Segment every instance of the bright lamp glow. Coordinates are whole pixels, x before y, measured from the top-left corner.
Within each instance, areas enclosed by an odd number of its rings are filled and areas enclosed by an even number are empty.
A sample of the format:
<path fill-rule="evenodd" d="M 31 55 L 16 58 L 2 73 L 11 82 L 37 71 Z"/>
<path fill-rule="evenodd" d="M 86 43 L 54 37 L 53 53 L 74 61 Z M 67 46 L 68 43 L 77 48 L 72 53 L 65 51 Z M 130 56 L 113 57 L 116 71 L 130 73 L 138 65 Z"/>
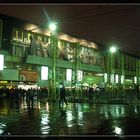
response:
<path fill-rule="evenodd" d="M 54 23 L 50 23 L 49 28 L 51 31 L 55 31 L 56 29 L 56 24 Z"/>
<path fill-rule="evenodd" d="M 41 80 L 48 80 L 48 67 L 42 66 L 41 69 Z"/>
<path fill-rule="evenodd" d="M 0 55 L 0 70 L 3 70 L 4 64 L 4 55 Z"/>
<path fill-rule="evenodd" d="M 66 79 L 67 81 L 71 81 L 72 75 L 72 70 L 70 69 L 66 69 Z"/>
<path fill-rule="evenodd" d="M 116 51 L 116 47 L 114 46 L 113 45 L 110 49 L 111 54 L 112 53 L 115 53 Z"/>

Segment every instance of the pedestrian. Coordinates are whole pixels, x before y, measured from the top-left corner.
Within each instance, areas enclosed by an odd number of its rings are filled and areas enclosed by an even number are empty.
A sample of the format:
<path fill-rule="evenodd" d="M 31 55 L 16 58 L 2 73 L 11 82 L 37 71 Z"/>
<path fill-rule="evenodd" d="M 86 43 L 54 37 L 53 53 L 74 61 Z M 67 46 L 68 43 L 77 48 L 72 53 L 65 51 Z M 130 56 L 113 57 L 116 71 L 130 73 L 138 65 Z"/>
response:
<path fill-rule="evenodd" d="M 92 86 L 90 86 L 88 92 L 89 102 L 92 103 L 93 99 L 93 94 L 94 90 Z"/>
<path fill-rule="evenodd" d="M 66 106 L 67 104 L 66 95 L 66 91 L 63 83 L 62 86 L 60 89 L 60 94 L 59 105 L 60 107 L 61 103 L 65 102 Z"/>

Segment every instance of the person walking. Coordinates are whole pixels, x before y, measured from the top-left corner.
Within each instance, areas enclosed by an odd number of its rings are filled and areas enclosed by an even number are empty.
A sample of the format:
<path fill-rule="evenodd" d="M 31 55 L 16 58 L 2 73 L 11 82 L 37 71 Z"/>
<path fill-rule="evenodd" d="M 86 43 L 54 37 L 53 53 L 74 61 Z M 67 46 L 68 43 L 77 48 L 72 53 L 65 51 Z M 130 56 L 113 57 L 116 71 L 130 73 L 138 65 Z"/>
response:
<path fill-rule="evenodd" d="M 94 90 L 92 86 L 90 86 L 88 91 L 89 103 L 92 103 L 93 102 L 93 98 Z M 95 95 L 94 94 L 94 96 L 95 96 Z"/>
<path fill-rule="evenodd" d="M 64 85 L 62 83 L 62 87 L 60 89 L 60 93 L 59 106 L 61 106 L 61 104 L 65 102 L 66 106 L 67 104 L 66 95 L 66 91 Z"/>

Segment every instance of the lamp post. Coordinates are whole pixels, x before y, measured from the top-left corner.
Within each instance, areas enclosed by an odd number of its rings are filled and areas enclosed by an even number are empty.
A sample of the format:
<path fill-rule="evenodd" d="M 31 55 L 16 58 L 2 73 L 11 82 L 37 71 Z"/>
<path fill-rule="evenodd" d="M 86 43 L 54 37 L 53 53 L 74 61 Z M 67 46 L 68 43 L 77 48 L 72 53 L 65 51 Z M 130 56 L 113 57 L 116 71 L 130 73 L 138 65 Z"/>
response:
<path fill-rule="evenodd" d="M 56 25 L 55 23 L 51 23 L 49 26 L 49 28 L 51 31 L 50 39 L 50 43 L 52 48 L 51 60 L 51 64 L 49 70 L 49 98 L 52 100 L 56 100 L 56 62 L 57 56 L 56 58 L 57 54 L 57 37 L 55 35 Z"/>
<path fill-rule="evenodd" d="M 103 52 L 105 63 L 104 67 L 105 69 L 104 77 L 104 81 L 106 84 L 105 88 L 106 94 L 107 103 L 108 103 L 109 97 L 109 93 L 113 93 L 114 83 L 114 68 L 113 70 L 114 65 L 113 60 L 114 60 L 113 53 L 115 53 L 117 49 L 115 46 L 111 46 L 108 51 Z"/>
<path fill-rule="evenodd" d="M 110 79 L 111 91 L 112 95 L 114 92 L 114 83 L 115 79 L 114 74 L 114 59 L 113 55 L 116 51 L 117 50 L 115 46 L 111 46 L 109 50 L 110 54 L 110 60 L 111 58 L 110 63 Z"/>

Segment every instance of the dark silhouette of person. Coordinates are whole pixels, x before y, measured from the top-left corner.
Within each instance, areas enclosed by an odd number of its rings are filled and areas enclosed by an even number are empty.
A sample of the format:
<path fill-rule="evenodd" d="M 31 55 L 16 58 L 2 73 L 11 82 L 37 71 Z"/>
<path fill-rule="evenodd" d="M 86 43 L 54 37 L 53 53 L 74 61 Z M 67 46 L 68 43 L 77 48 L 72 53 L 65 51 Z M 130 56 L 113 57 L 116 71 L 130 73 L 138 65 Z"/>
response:
<path fill-rule="evenodd" d="M 64 108 L 60 108 L 60 117 L 65 117 L 66 115 L 66 109 Z"/>
<path fill-rule="evenodd" d="M 61 103 L 65 102 L 66 106 L 67 104 L 66 95 L 66 91 L 64 85 L 62 85 L 62 87 L 60 89 L 60 94 L 59 105 L 60 107 Z"/>
<path fill-rule="evenodd" d="M 88 92 L 89 102 L 91 103 L 93 99 L 94 90 L 93 87 L 90 86 Z"/>

